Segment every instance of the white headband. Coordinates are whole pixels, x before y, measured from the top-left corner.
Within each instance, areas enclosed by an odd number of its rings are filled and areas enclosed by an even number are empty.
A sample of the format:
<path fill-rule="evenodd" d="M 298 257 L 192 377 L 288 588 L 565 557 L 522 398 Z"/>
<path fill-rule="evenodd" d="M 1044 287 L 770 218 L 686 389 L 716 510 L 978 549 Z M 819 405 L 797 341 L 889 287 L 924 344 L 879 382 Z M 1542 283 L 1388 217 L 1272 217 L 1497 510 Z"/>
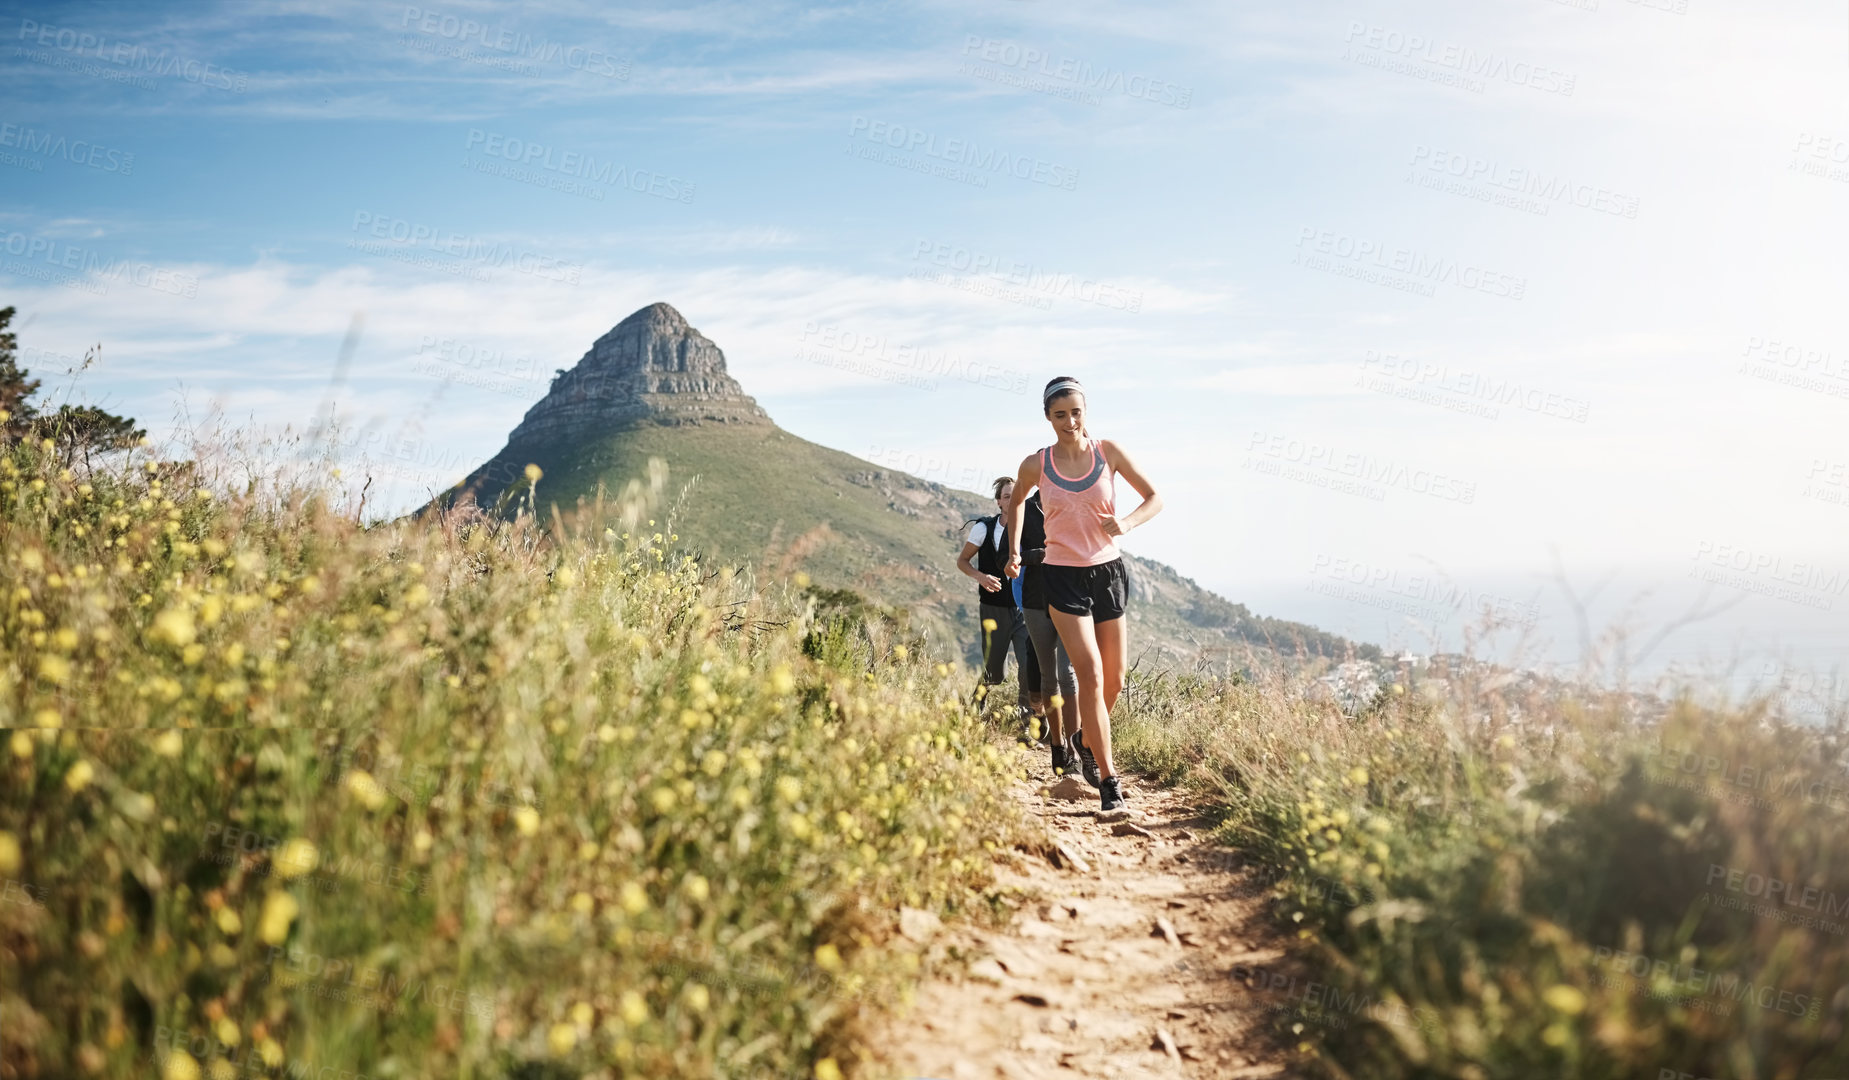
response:
<path fill-rule="evenodd" d="M 1055 397 L 1060 395 L 1066 391 L 1075 389 L 1083 394 L 1083 388 L 1076 379 L 1063 379 L 1055 382 L 1049 386 L 1043 395 L 1043 407 Z"/>

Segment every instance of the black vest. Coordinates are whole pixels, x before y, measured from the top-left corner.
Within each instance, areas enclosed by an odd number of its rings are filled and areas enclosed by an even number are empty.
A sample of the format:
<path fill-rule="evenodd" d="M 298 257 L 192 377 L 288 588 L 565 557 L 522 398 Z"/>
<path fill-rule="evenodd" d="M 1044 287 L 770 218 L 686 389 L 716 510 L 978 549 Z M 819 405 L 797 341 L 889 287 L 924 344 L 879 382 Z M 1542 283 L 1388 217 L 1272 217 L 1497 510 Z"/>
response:
<path fill-rule="evenodd" d="M 982 573 L 992 575 L 1002 581 L 1002 589 L 991 593 L 978 584 L 979 603 L 987 605 L 1014 608 L 1012 581 L 1004 572 L 1007 555 L 1007 545 L 1004 539 L 999 548 L 995 546 L 996 533 L 1002 530 L 999 515 L 977 519 L 987 527 L 984 541 L 978 548 L 975 561 L 976 568 Z"/>
<path fill-rule="evenodd" d="M 1028 550 L 1045 547 L 1044 515 L 1040 495 L 1037 489 L 1024 505 L 1021 535 L 1023 558 Z M 1022 565 L 1022 608 L 1044 610 L 1049 606 L 1046 599 L 1042 564 L 1026 565 Z"/>

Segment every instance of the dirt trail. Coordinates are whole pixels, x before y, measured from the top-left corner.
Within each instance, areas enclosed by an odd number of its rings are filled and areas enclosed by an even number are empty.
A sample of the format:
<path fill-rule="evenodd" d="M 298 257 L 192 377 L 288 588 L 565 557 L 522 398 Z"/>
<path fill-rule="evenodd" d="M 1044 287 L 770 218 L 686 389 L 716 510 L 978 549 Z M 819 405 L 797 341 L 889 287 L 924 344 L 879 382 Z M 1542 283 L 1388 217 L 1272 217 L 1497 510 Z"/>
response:
<path fill-rule="evenodd" d="M 1021 885 L 1028 899 L 1004 931 L 958 926 L 935 933 L 931 953 L 971 961 L 933 965 L 941 974 L 920 986 L 915 1006 L 892 1021 L 877 1042 L 897 1075 L 942 1080 L 986 1078 L 1247 1078 L 1299 1076 L 1269 1022 L 1278 997 L 1247 986 L 1252 968 L 1289 969 L 1282 940 L 1265 913 L 1265 889 L 1232 858 L 1201 839 L 1204 823 L 1179 795 L 1126 775 L 1126 794 L 1148 836 L 1113 834 L 1117 826 L 1097 823 L 1097 795 L 1085 786 L 1083 801 L 1044 797 L 1039 792 L 1055 787 L 1045 748 L 1022 749 L 1031 777 L 1017 788 L 1022 810 L 1079 861 L 1051 861 L 1014 852 L 996 865 L 998 883 Z"/>

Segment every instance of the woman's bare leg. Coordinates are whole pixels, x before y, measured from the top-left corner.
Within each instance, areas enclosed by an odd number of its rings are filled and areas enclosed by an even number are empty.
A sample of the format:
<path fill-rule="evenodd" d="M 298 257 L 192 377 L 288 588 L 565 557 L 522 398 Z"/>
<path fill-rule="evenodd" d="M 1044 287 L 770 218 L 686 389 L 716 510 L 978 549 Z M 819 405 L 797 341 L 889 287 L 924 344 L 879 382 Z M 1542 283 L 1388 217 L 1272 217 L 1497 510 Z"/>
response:
<path fill-rule="evenodd" d="M 1104 661 L 1090 616 L 1077 616 L 1052 608 L 1048 608 L 1072 664 L 1077 683 L 1077 716 L 1086 746 L 1098 763 L 1101 777 L 1116 775 L 1111 758 L 1109 719 L 1105 690 L 1106 682 Z M 1119 631 L 1118 664 L 1121 669 L 1121 635 Z"/>
<path fill-rule="evenodd" d="M 1094 622 L 1094 637 L 1098 646 L 1102 663 L 1104 700 L 1107 713 L 1114 709 L 1125 682 L 1124 660 L 1127 649 L 1127 639 L 1125 619 L 1121 617 L 1103 622 Z"/>

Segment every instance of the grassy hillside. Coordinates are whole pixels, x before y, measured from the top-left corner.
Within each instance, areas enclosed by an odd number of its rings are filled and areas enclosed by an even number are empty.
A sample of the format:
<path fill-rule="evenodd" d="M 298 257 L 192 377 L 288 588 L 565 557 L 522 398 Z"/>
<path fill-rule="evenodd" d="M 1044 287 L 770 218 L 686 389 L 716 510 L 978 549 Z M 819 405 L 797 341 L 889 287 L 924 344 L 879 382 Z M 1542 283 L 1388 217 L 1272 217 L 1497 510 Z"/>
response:
<path fill-rule="evenodd" d="M 927 958 L 898 931 L 907 908 L 988 919 L 1019 900 L 990 884 L 993 852 L 1023 842 L 996 734 L 967 714 L 950 670 L 907 650 L 884 625 L 826 615 L 775 579 L 689 558 L 643 528 L 668 489 L 640 485 L 610 509 L 619 533 L 461 515 L 362 529 L 311 491 L 213 495 L 188 464 L 158 464 L 80 475 L 40 443 L 0 446 L 0 991 L 0 1074 L 231 1078 L 240 1075 L 509 1078 L 855 1076 L 867 1019 L 895 1004 Z M 1301 957 L 1228 966 L 1229 993 L 1260 994 L 1312 1072 L 1354 1080 L 1723 1077 L 1811 1080 L 1849 1072 L 1849 716 L 1810 728 L 1685 700 L 1662 722 L 1641 722 L 1621 695 L 1564 695 L 1465 665 L 1346 707 L 1285 677 L 1134 676 L 1116 712 L 1119 763 L 1188 787 L 1272 893 Z"/>
<path fill-rule="evenodd" d="M 600 484 L 613 495 L 653 457 L 667 462 L 670 491 L 697 476 L 697 484 L 672 511 L 673 529 L 687 548 L 722 561 L 806 571 L 819 586 L 852 589 L 876 603 L 905 610 L 939 655 L 975 660 L 975 584 L 954 568 L 968 519 L 993 512 L 993 500 L 889 470 L 766 425 L 708 423 L 678 426 L 645 424 L 590 442 L 516 447 L 488 463 L 475 479 L 519 476 L 529 462 L 543 469 L 536 500 L 542 517 L 553 504 L 565 509 L 594 498 Z M 1269 655 L 1343 657 L 1351 645 L 1313 627 L 1260 617 L 1203 589 L 1166 565 L 1130 557 L 1135 604 L 1132 610 L 1133 649 L 1145 669 L 1189 668 L 1202 659 L 1237 668 Z M 479 497 L 488 505 L 507 487 L 485 480 Z M 1358 655 L 1376 655 L 1374 646 L 1359 646 Z"/>
<path fill-rule="evenodd" d="M 1163 680 L 1130 688 L 1116 727 L 1119 762 L 1188 786 L 1224 817 L 1219 834 L 1273 889 L 1276 918 L 1297 932 L 1311 970 L 1273 964 L 1235 966 L 1228 974 L 1244 993 L 1257 994 L 1315 1071 L 1349 1080 L 1406 1078 L 1644 1080 L 1733 1077 L 1791 1080 L 1849 1075 L 1849 716 L 1822 727 L 1784 723 L 1761 708 L 1715 710 L 1685 696 L 1661 723 L 1639 723 L 1625 696 L 1519 687 L 1491 669 L 1466 667 L 1438 672 L 1450 682 L 1391 686 L 1357 713 L 1286 681 Z"/>
<path fill-rule="evenodd" d="M 902 907 L 981 915 L 1002 901 L 987 889 L 988 852 L 1017 838 L 992 735 L 959 707 L 947 674 L 864 627 L 830 624 L 786 586 L 699 564 L 667 544 L 594 532 L 545 537 L 526 521 L 428 520 L 361 529 L 311 491 L 212 496 L 187 465 L 76 475 L 36 442 L 0 449 L 0 725 L 8 729 L 0 772 L 0 1075 L 75 1076 L 659 1077 L 840 1076 L 861 1056 L 859 1017 L 893 1001 L 922 959 L 895 931 Z M 618 515 L 645 521 L 659 492 L 640 491 Z"/>

